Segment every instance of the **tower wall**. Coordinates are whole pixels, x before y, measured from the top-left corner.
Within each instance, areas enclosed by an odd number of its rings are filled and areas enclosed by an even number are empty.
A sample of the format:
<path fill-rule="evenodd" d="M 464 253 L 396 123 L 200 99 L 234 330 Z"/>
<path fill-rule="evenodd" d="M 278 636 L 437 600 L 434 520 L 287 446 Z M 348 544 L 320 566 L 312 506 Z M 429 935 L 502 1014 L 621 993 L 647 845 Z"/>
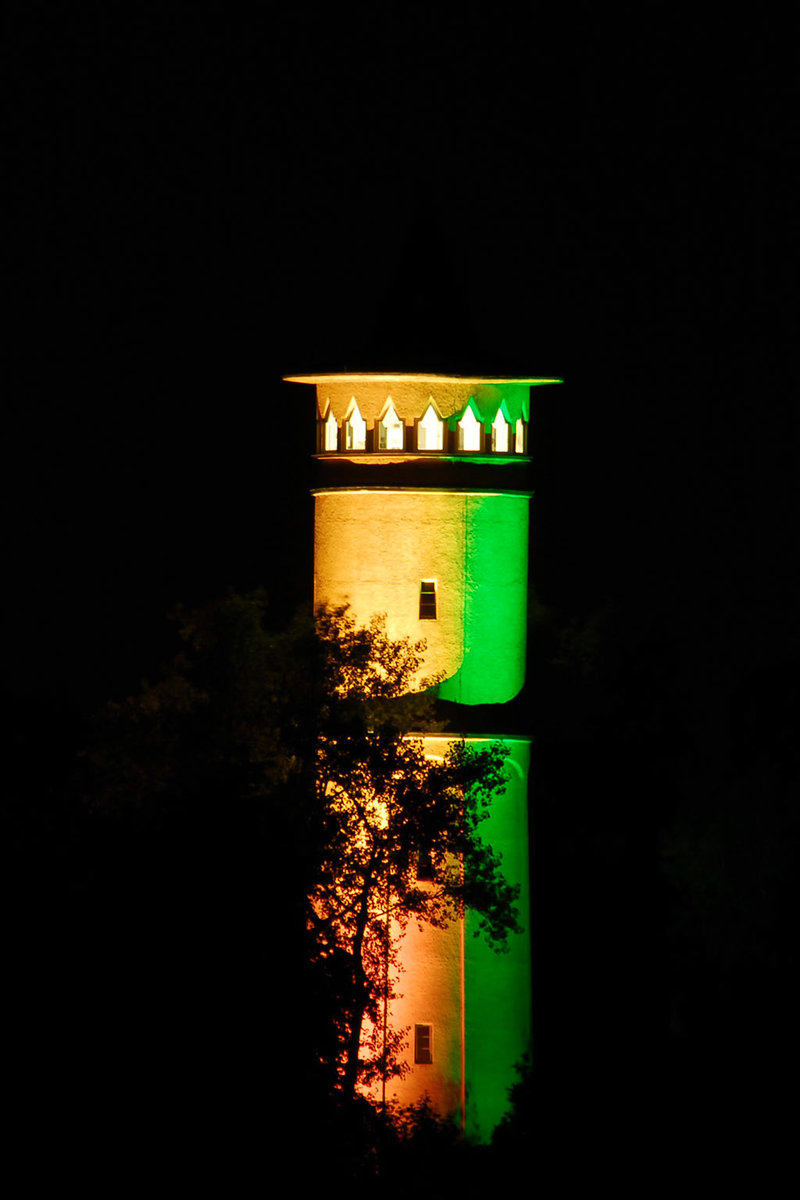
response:
<path fill-rule="evenodd" d="M 317 490 L 315 510 L 315 604 L 349 604 L 357 623 L 366 623 L 375 613 L 386 613 L 389 635 L 427 641 L 421 678 L 440 676 L 439 697 L 464 704 L 503 703 L 513 698 L 524 684 L 528 556 L 528 493 L 431 489 L 349 489 Z M 420 581 L 436 581 L 437 620 L 420 619 Z"/>
<path fill-rule="evenodd" d="M 289 378 L 317 385 L 317 449 L 323 485 L 315 490 L 315 604 L 347 605 L 359 625 L 384 613 L 390 637 L 425 641 L 424 664 L 414 686 L 435 677 L 440 698 L 466 706 L 502 704 L 512 700 L 524 686 L 530 493 L 525 490 L 531 386 L 558 380 L 339 374 Z M 508 752 L 508 781 L 504 794 L 495 796 L 480 835 L 501 857 L 504 877 L 520 888 L 518 908 L 521 932 L 510 935 L 507 953 L 495 954 L 480 936 L 479 920 L 470 912 L 444 930 L 410 923 L 393 935 L 398 961 L 386 1017 L 388 1027 L 405 1038 L 406 1077 L 385 1082 L 385 1098 L 407 1104 L 429 1097 L 440 1114 L 453 1114 L 471 1136 L 486 1142 L 508 1108 L 508 1091 L 516 1079 L 514 1067 L 531 1047 L 531 950 L 529 926 L 528 823 L 529 740 L 473 730 L 464 734 L 422 734 L 426 755 L 441 758 L 460 737 L 477 750 L 502 740 Z M 432 1052 L 415 1061 L 414 1026 L 432 1031 Z M 422 583 L 436 588 L 435 620 L 420 602 Z M 382 1099 L 383 1087 L 379 1084 L 372 1097 Z M 460 719 L 469 727 L 468 706 Z"/>
<path fill-rule="evenodd" d="M 481 829 L 482 836 L 502 858 L 504 874 L 509 883 L 520 886 L 518 906 L 520 932 L 510 936 L 506 953 L 495 954 L 481 936 L 477 918 L 471 913 L 442 930 L 409 923 L 403 935 L 396 931 L 400 968 L 393 978 L 396 995 L 389 1007 L 389 1026 L 405 1033 L 403 1058 L 410 1065 L 406 1076 L 387 1085 L 387 1099 L 409 1105 L 427 1095 L 438 1112 L 454 1116 L 472 1137 L 487 1141 L 508 1108 L 508 1089 L 515 1079 L 514 1067 L 530 1049 L 531 1031 L 530 894 L 528 872 L 528 830 L 527 797 L 530 740 L 521 737 L 500 738 L 508 751 L 507 767 L 508 781 L 504 794 L 495 797 L 489 814 Z M 414 1026 L 419 1023 L 431 1025 L 434 1031 L 433 1063 L 414 1063 Z M 460 739 L 450 734 L 424 737 L 424 752 L 431 757 L 445 757 L 448 747 Z M 463 739 L 475 750 L 488 749 L 495 738 L 467 736 Z"/>
<path fill-rule="evenodd" d="M 516 1080 L 514 1068 L 531 1049 L 532 1023 L 532 986 L 528 818 L 530 742 L 527 738 L 501 738 L 510 755 L 507 760 L 508 782 L 505 793 L 494 798 L 487 820 L 481 825 L 481 838 L 501 854 L 503 872 L 509 883 L 519 885 L 518 916 L 521 932 L 509 936 L 506 953 L 494 953 L 480 934 L 478 918 L 468 910 L 465 923 L 465 998 L 464 1002 L 466 1097 L 465 1131 L 481 1140 L 487 1140 L 508 1109 L 508 1089 Z M 492 739 L 470 740 L 470 744 L 488 746 Z"/>

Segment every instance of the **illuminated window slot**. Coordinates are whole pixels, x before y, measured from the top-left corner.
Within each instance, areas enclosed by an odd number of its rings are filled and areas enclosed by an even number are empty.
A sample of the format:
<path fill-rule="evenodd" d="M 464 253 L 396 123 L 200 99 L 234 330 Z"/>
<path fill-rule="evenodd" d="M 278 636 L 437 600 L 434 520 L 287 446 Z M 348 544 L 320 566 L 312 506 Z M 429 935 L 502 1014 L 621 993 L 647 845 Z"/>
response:
<path fill-rule="evenodd" d="M 346 423 L 346 448 L 349 450 L 364 450 L 366 445 L 366 423 L 361 416 L 360 412 L 356 403 Z"/>
<path fill-rule="evenodd" d="M 338 448 L 338 425 L 335 416 L 331 410 L 324 424 L 324 447 L 325 451 L 336 451 Z"/>
<path fill-rule="evenodd" d="M 443 449 L 443 423 L 437 415 L 432 405 L 429 405 L 423 417 L 419 422 L 417 428 L 418 450 L 434 451 Z"/>
<path fill-rule="evenodd" d="M 402 450 L 404 446 L 404 425 L 399 419 L 392 404 L 379 424 L 379 450 Z"/>
<path fill-rule="evenodd" d="M 458 425 L 458 449 L 465 451 L 477 451 L 481 449 L 481 425 L 470 406 L 466 410 Z"/>
<path fill-rule="evenodd" d="M 509 429 L 508 424 L 503 415 L 499 409 L 492 426 L 492 450 L 499 453 L 507 453 L 509 446 Z"/>

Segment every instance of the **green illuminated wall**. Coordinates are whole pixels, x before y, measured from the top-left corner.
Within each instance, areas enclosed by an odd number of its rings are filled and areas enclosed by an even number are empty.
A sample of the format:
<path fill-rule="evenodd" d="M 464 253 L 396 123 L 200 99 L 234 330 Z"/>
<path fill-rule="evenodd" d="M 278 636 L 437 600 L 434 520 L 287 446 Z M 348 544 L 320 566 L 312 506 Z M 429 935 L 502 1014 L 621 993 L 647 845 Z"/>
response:
<path fill-rule="evenodd" d="M 439 686 L 440 698 L 468 705 L 507 702 L 519 692 L 525 680 L 529 504 L 527 494 L 470 494 L 464 497 L 462 524 L 459 533 L 463 538 L 463 655 L 461 667 Z"/>
<path fill-rule="evenodd" d="M 496 955 L 481 937 L 474 936 L 478 931 L 475 916 L 467 913 L 465 945 L 465 1008 L 466 1132 L 481 1141 L 489 1141 L 493 1130 L 508 1110 L 508 1091 L 517 1078 L 514 1067 L 531 1048 L 531 1014 L 532 1010 L 527 795 L 530 742 L 526 739 L 502 739 L 510 752 L 508 767 L 510 779 L 505 793 L 494 800 L 489 818 L 481 825 L 481 837 L 502 855 L 504 873 L 509 882 L 520 884 L 519 917 L 524 932 L 510 937 L 508 953 Z M 470 745 L 490 744 L 488 738 L 482 743 L 470 738 Z"/>

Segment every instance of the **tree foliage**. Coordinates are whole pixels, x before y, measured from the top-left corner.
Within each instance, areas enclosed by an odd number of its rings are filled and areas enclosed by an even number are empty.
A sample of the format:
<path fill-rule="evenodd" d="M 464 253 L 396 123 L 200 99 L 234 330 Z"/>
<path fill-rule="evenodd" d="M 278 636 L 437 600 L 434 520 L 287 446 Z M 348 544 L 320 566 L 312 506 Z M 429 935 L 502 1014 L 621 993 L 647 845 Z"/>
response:
<path fill-rule="evenodd" d="M 399 1072 L 399 1030 L 389 1036 L 381 1027 L 381 1008 L 387 999 L 398 938 L 410 920 L 442 928 L 458 917 L 466 905 L 480 913 L 482 930 L 491 944 L 502 948 L 509 932 L 517 928 L 514 902 L 518 891 L 503 879 L 498 856 L 479 837 L 479 827 L 494 796 L 505 790 L 504 749 L 499 744 L 478 752 L 458 740 L 442 760 L 426 757 L 419 727 L 430 724 L 430 700 L 409 694 L 410 683 L 422 664 L 423 643 L 388 639 L 383 619 L 376 616 L 367 628 L 357 629 L 344 608 L 319 613 L 317 627 L 328 677 L 325 691 L 328 698 L 318 732 L 315 777 L 317 811 L 323 814 L 325 852 L 311 894 L 310 917 L 317 961 L 323 966 L 343 970 L 349 995 L 340 1015 L 338 1067 L 340 1082 L 350 1092 L 359 1081 Z M 420 855 L 426 860 L 425 880 L 420 879 Z M 365 1025 L 374 1032 L 370 1042 L 364 1046 Z"/>
<path fill-rule="evenodd" d="M 107 706 L 90 755 L 94 768 L 93 804 L 101 811 L 153 829 L 190 827 L 200 815 L 233 860 L 239 850 L 255 875 L 260 854 L 267 882 L 256 903 L 265 924 L 262 955 L 275 950 L 275 908 L 281 912 L 278 945 L 303 947 L 304 1031 L 311 1061 L 319 1064 L 329 1084 L 351 1096 L 361 1080 L 402 1071 L 398 1035 L 384 1039 L 380 1026 L 398 937 L 410 920 L 443 928 L 468 906 L 479 914 L 482 932 L 499 949 L 516 926 L 516 889 L 503 880 L 499 858 L 478 834 L 490 802 L 505 787 L 504 749 L 499 745 L 477 752 L 455 741 L 444 760 L 426 758 L 420 730 L 436 729 L 430 694 L 408 692 L 422 662 L 424 644 L 390 638 L 381 616 L 360 629 L 345 608 L 321 610 L 314 621 L 300 617 L 279 633 L 269 630 L 263 593 L 231 594 L 215 604 L 177 614 L 182 649 L 157 682 L 144 684 L 137 695 Z M 430 878 L 418 878 L 419 855 L 424 855 Z"/>

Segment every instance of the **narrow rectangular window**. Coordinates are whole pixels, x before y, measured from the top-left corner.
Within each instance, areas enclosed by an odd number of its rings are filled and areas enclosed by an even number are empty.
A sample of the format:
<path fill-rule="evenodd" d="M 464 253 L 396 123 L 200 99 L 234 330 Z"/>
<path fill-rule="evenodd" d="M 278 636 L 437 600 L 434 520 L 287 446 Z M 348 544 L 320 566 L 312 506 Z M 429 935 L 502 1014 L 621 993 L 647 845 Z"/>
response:
<path fill-rule="evenodd" d="M 416 860 L 416 879 L 419 881 L 433 881 L 435 878 L 435 871 L 432 859 L 429 851 L 425 849 L 421 849 L 417 851 Z"/>
<path fill-rule="evenodd" d="M 435 620 L 437 617 L 437 607 L 436 582 L 429 580 L 422 580 L 420 584 L 419 607 L 419 620 Z"/>
<path fill-rule="evenodd" d="M 433 1054 L 432 1041 L 433 1029 L 432 1025 L 426 1024 L 415 1024 L 415 1063 L 422 1063 L 429 1064 L 433 1063 Z"/>

